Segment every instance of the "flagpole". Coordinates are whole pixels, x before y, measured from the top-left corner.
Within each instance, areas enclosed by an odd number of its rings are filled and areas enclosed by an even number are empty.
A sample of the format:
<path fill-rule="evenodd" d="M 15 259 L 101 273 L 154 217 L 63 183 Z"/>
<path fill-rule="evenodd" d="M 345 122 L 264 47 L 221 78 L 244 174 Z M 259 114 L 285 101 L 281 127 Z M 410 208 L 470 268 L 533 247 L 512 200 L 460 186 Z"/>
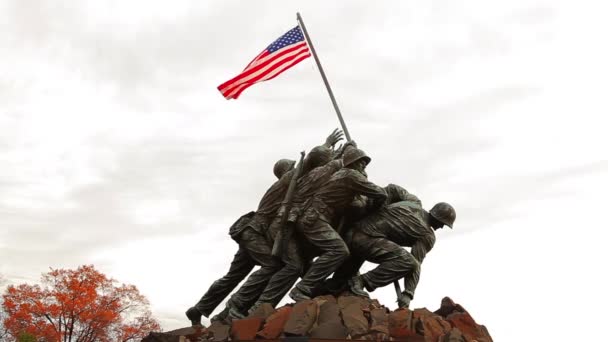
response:
<path fill-rule="evenodd" d="M 308 33 L 305 26 L 301 16 L 299 12 L 297 12 L 297 17 L 298 23 L 304 34 L 305 38 L 315 60 L 329 95 L 341 125 L 347 141 L 351 141 L 350 135 L 340 111 L 337 103 L 325 74 Z"/>

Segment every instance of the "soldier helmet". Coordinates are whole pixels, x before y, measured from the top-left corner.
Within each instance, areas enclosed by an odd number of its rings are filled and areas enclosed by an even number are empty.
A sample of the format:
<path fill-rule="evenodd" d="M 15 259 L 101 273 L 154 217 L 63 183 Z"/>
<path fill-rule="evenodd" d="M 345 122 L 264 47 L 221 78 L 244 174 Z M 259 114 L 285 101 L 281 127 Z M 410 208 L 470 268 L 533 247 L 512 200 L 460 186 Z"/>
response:
<path fill-rule="evenodd" d="M 452 228 L 456 217 L 456 213 L 454 208 L 450 204 L 443 202 L 439 202 L 433 206 L 433 207 L 429 212 L 429 214 L 442 223 Z"/>
<path fill-rule="evenodd" d="M 347 166 L 352 164 L 359 160 L 363 159 L 368 165 L 371 162 L 371 158 L 368 156 L 366 154 L 363 150 L 356 148 L 351 148 L 347 150 L 346 150 L 343 156 L 343 160 L 344 166 Z"/>
<path fill-rule="evenodd" d="M 294 160 L 286 159 L 281 159 L 275 163 L 273 170 L 274 175 L 278 178 L 281 178 L 285 173 L 293 168 L 296 162 Z"/>
<path fill-rule="evenodd" d="M 324 146 L 317 146 L 312 149 L 307 155 L 305 161 L 305 167 L 308 171 L 316 167 L 322 166 L 326 164 L 332 160 L 333 154 L 332 150 Z"/>

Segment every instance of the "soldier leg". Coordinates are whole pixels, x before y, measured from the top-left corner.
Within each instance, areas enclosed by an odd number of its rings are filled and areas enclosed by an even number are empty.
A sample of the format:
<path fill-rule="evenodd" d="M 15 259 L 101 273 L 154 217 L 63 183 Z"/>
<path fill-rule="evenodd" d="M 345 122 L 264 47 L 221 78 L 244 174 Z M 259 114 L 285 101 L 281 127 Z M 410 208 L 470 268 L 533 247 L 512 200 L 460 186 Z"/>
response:
<path fill-rule="evenodd" d="M 359 257 L 351 254 L 351 255 L 334 273 L 332 277 L 326 281 L 324 285 L 326 290 L 330 293 L 336 295 L 348 288 L 348 281 L 353 277 L 359 275 L 359 270 L 365 261 Z M 351 253 L 355 251 L 351 249 Z"/>
<path fill-rule="evenodd" d="M 300 247 L 295 236 L 292 236 L 289 240 L 285 249 L 286 254 L 281 256 L 283 266 L 279 271 L 274 274 L 255 305 L 250 309 L 250 313 L 254 311 L 257 307 L 263 303 L 270 303 L 274 308 L 290 289 L 297 280 L 303 273 L 304 262 L 301 255 Z"/>
<path fill-rule="evenodd" d="M 298 225 L 298 232 L 303 235 L 308 242 L 321 251 L 320 255 L 312 264 L 302 279 L 291 292 L 290 295 L 296 301 L 312 296 L 314 288 L 322 285 L 323 281 L 337 269 L 349 256 L 349 249 L 336 231 L 328 223 L 318 218 L 312 225 Z"/>
<path fill-rule="evenodd" d="M 228 304 L 232 309 L 230 314 L 233 316 L 244 316 L 250 306 L 254 304 L 268 283 L 273 274 L 280 268 L 280 263 L 271 256 L 272 249 L 265 236 L 252 229 L 246 227 L 241 236 L 241 245 L 255 262 L 261 266 L 257 271 L 253 272 L 241 286 L 237 292 L 233 294 Z"/>
<path fill-rule="evenodd" d="M 365 255 L 365 260 L 379 264 L 376 268 L 360 276 L 366 288 L 369 291 L 373 291 L 377 288 L 388 285 L 397 280 L 405 278 L 405 293 L 412 299 L 416 287 L 418 282 L 420 271 L 420 263 L 406 250 L 397 244 L 385 238 L 376 238 L 368 236 L 364 234 L 359 234 L 353 244 L 357 251 Z"/>
<path fill-rule="evenodd" d="M 348 227 L 345 234 L 343 238 L 345 242 L 349 248 L 350 252 L 350 256 L 334 273 L 331 279 L 333 283 L 345 285 L 348 281 L 352 277 L 359 274 L 359 270 L 365 261 L 365 260 L 360 253 L 357 253 L 357 249 L 353 247 L 353 236 L 357 233 L 351 228 L 353 227 Z"/>
<path fill-rule="evenodd" d="M 243 248 L 239 248 L 231 263 L 228 273 L 221 278 L 215 281 L 199 301 L 194 307 L 207 318 L 213 311 L 228 295 L 249 273 L 253 269 L 255 265 L 254 261 Z"/>

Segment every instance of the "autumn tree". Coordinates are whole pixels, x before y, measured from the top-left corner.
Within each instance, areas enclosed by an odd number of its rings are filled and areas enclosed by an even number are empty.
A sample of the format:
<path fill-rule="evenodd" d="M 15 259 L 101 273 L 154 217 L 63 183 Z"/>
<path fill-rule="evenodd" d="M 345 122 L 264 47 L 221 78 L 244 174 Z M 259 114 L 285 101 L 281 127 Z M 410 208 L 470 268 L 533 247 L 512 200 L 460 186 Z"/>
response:
<path fill-rule="evenodd" d="M 4 341 L 6 335 L 7 337 L 8 333 L 8 330 L 3 323 L 6 317 L 6 313 L 4 309 L 2 303 L 3 303 L 3 299 L 4 298 L 0 297 L 0 341 Z M 5 287 L 3 286 L 7 283 L 4 277 L 0 273 L 0 288 Z"/>
<path fill-rule="evenodd" d="M 8 286 L 4 295 L 3 307 L 6 313 L 4 324 L 10 334 L 10 338 L 14 341 L 23 333 L 35 336 L 39 341 L 58 342 L 90 342 L 97 341 L 101 342 L 132 341 L 138 340 L 152 331 L 160 330 L 159 324 L 151 315 L 147 299 L 132 285 L 120 285 L 113 279 L 108 278 L 89 264 L 75 270 L 67 269 L 52 270 L 42 276 L 41 286 L 24 284 Z"/>

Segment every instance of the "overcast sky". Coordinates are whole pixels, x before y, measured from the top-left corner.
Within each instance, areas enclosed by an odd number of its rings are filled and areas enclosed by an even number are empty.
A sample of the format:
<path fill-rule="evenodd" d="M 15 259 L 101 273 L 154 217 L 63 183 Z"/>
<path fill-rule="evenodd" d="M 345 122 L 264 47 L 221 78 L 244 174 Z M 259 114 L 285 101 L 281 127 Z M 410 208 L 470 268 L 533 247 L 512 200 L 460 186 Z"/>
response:
<path fill-rule="evenodd" d="M 237 101 L 226 101 L 215 87 L 232 77 L 272 41 L 296 25 L 295 13 L 301 11 L 354 140 L 374 159 L 368 168 L 369 179 L 380 185 L 397 183 L 419 196 L 427 209 L 440 200 L 452 203 L 459 213 L 454 230 L 439 230 L 435 247 L 425 260 L 413 307 L 438 308 L 442 296 L 449 296 L 469 310 L 497 341 L 586 340 L 598 335 L 603 323 L 606 282 L 606 194 L 608 190 L 607 83 L 606 9 L 585 1 L 386 1 L 373 3 L 365 1 L 188 1 L 0 1 L 0 272 L 10 283 L 35 282 L 50 268 L 71 267 L 90 263 L 117 280 L 136 285 L 149 300 L 165 331 L 189 325 L 183 312 L 198 300 L 211 283 L 225 273 L 237 246 L 226 233 L 231 222 L 254 207 L 273 180 L 272 167 L 277 158 L 297 158 L 299 151 L 320 143 L 339 124 L 313 59 L 308 59 L 273 80 L 252 86 Z M 371 294 L 394 309 L 394 290 L 389 286 Z"/>

